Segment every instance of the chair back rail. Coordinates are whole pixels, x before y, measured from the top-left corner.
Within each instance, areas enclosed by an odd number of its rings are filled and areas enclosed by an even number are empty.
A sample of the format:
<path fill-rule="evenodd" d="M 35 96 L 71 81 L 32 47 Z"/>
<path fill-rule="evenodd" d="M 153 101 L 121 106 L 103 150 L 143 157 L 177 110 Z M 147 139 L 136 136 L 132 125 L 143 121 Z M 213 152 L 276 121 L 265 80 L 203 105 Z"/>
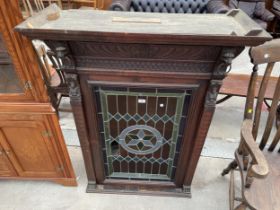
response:
<path fill-rule="evenodd" d="M 268 86 L 269 79 L 271 76 L 273 68 L 275 65 L 275 63 L 280 61 L 280 39 L 275 39 L 264 44 L 250 49 L 250 53 L 251 61 L 254 65 L 253 71 L 251 77 L 248 89 L 245 108 L 244 119 L 253 119 L 252 130 L 252 134 L 255 141 L 259 132 L 260 123 L 262 107 L 263 103 L 265 100 L 265 93 Z M 280 98 L 280 77 L 279 77 L 275 88 L 273 97 L 266 122 L 265 129 L 261 137 L 261 141 L 259 145 L 260 149 L 264 149 L 268 142 L 273 126 Z M 258 65 L 261 64 L 266 64 L 267 64 L 262 81 L 261 82 L 258 94 L 258 96 L 255 108 L 254 107 L 254 98 L 256 90 L 257 77 Z M 279 142 L 280 138 L 280 131 L 279 128 L 273 138 L 272 142 L 269 148 L 269 151 L 273 151 L 277 146 Z M 245 157 L 248 153 L 244 147 L 242 141 L 239 148 L 240 153 L 244 153 Z M 241 141 L 242 137 L 241 135 Z"/>
<path fill-rule="evenodd" d="M 278 105 L 278 104 L 280 97 L 280 77 L 279 77 L 275 90 L 271 106 L 270 108 L 268 117 L 264 133 L 261 140 L 260 145 L 260 149 L 263 149 L 266 145 L 268 141 L 269 136 L 270 136 L 274 120 L 275 120 L 276 113 Z"/>
<path fill-rule="evenodd" d="M 279 62 L 280 60 L 280 52 L 279 54 L 280 46 L 280 39 L 274 39 L 274 40 L 267 42 L 264 44 L 256 47 L 252 47 L 250 51 L 250 55 L 253 63 L 256 65 L 267 63 Z"/>
<path fill-rule="evenodd" d="M 280 126 L 277 130 L 277 131 L 274 137 L 270 146 L 268 150 L 270 151 L 274 151 L 275 148 L 279 142 L 280 138 Z M 280 147 L 278 151 L 280 154 Z"/>
<path fill-rule="evenodd" d="M 269 79 L 271 75 L 274 65 L 274 63 L 268 63 L 268 64 L 265 71 L 259 90 L 257 102 L 255 109 L 254 124 L 253 130 L 252 131 L 254 139 L 258 138 L 257 137 L 260 121 L 261 111 L 262 105 L 265 98 L 265 93 L 268 85 Z"/>

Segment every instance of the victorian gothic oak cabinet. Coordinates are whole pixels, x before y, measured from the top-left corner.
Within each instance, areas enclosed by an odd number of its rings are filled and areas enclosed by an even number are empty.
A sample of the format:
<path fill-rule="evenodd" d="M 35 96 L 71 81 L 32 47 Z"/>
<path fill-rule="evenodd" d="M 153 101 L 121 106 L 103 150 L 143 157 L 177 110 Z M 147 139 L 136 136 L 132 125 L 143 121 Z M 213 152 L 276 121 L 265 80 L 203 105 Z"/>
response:
<path fill-rule="evenodd" d="M 217 93 L 232 59 L 242 51 L 245 45 L 258 45 L 271 38 L 268 34 L 246 16 L 243 12 L 236 10 L 224 15 L 153 14 L 100 11 L 86 11 L 76 10 L 61 11 L 53 5 L 34 17 L 17 26 L 16 30 L 33 39 L 43 39 L 60 58 L 69 84 L 71 102 L 82 148 L 89 182 L 87 192 L 156 193 L 154 194 L 190 196 L 190 189 L 192 180 L 214 110 Z M 56 14 L 57 20 L 47 21 L 49 16 Z"/>
<path fill-rule="evenodd" d="M 76 185 L 75 177 L 60 128 L 56 114 L 49 101 L 40 72 L 37 58 L 34 52 L 30 41 L 14 32 L 14 27 L 22 21 L 21 14 L 16 1 L 0 1 L 0 179 L 14 179 L 51 180 L 66 185 Z"/>

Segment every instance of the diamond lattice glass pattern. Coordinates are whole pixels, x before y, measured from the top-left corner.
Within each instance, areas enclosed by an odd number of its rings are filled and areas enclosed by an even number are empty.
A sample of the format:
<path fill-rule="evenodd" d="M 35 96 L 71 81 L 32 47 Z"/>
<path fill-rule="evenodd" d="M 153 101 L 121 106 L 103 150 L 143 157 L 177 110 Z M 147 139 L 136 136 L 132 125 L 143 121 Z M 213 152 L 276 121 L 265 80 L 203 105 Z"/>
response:
<path fill-rule="evenodd" d="M 187 119 L 187 109 L 191 96 L 191 90 L 143 89 L 115 88 L 108 88 L 96 87 L 94 89 L 99 108 L 99 119 L 101 139 L 103 146 L 105 169 L 106 177 L 111 178 L 153 180 L 170 181 L 174 179 L 180 146 L 183 133 L 183 128 Z"/>

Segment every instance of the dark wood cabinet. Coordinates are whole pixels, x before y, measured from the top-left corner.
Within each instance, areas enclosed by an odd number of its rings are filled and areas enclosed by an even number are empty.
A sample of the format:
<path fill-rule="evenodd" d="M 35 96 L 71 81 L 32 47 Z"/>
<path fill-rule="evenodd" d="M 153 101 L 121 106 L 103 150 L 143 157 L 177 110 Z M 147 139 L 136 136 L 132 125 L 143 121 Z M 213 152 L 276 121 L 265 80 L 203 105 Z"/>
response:
<path fill-rule="evenodd" d="M 60 11 L 52 5 L 36 17 L 27 19 L 15 29 L 32 39 L 43 39 L 62 61 L 70 89 L 71 103 L 85 162 L 89 183 L 87 192 L 107 192 L 155 194 L 165 195 L 190 196 L 191 183 L 215 108 L 216 98 L 223 79 L 232 61 L 247 45 L 251 46 L 260 44 L 272 38 L 242 12 L 237 10 L 223 15 L 177 15 L 154 14 L 87 11 Z M 60 17 L 53 21 L 47 21 L 47 14 L 60 12 Z M 85 26 L 85 20 L 89 20 Z"/>
<path fill-rule="evenodd" d="M 74 173 L 58 121 L 55 110 L 51 106 L 40 70 L 39 61 L 33 49 L 31 42 L 21 35 L 14 31 L 14 27 L 22 21 L 21 13 L 19 9 L 17 1 L 1 1 L 0 4 L 0 179 L 20 179 L 43 180 L 51 180 L 66 185 L 74 186 L 77 184 Z"/>

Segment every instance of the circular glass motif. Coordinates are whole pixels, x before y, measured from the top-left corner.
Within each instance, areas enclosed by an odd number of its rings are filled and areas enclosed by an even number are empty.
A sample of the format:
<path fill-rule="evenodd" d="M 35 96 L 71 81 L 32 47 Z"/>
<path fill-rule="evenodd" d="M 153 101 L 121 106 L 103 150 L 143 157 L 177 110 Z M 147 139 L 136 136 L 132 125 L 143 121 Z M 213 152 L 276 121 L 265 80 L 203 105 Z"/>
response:
<path fill-rule="evenodd" d="M 161 147 L 162 143 L 162 137 L 159 131 L 152 127 L 144 125 L 133 125 L 135 126 L 131 126 L 124 129 L 119 136 L 119 144 L 127 151 L 134 154 L 144 155 L 152 153 L 156 151 Z"/>

